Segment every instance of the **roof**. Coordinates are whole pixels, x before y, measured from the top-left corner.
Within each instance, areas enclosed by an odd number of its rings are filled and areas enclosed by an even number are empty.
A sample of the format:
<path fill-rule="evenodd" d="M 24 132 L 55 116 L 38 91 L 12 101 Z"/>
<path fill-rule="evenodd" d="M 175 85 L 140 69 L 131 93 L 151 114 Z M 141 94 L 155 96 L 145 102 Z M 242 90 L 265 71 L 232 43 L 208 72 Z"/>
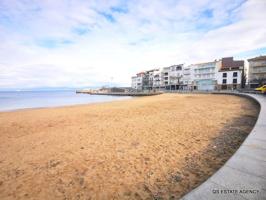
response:
<path fill-rule="evenodd" d="M 233 68 L 223 68 L 219 69 L 219 72 L 223 72 L 232 71 L 241 71 L 244 69 L 240 68 L 235 68 L 237 67 Z"/>
<path fill-rule="evenodd" d="M 235 69 L 239 69 L 240 67 L 244 67 L 244 60 L 233 60 L 233 57 L 224 57 L 226 58 L 222 58 L 221 61 L 221 70 L 231 69 L 231 68 Z"/>
<path fill-rule="evenodd" d="M 159 69 L 152 69 L 150 70 L 145 71 L 148 72 L 159 71 Z"/>
<path fill-rule="evenodd" d="M 138 75 L 145 74 L 145 72 L 140 72 L 135 75 Z"/>
<path fill-rule="evenodd" d="M 249 61 L 253 61 L 266 60 L 266 55 L 261 56 L 257 57 L 255 57 L 247 60 Z"/>
<path fill-rule="evenodd" d="M 183 66 L 185 64 L 177 64 L 169 66 L 170 67 Z"/>
<path fill-rule="evenodd" d="M 192 64 L 189 66 L 201 65 L 212 64 L 217 62 L 215 59 L 214 61 L 208 62 L 204 62 L 200 63 Z"/>

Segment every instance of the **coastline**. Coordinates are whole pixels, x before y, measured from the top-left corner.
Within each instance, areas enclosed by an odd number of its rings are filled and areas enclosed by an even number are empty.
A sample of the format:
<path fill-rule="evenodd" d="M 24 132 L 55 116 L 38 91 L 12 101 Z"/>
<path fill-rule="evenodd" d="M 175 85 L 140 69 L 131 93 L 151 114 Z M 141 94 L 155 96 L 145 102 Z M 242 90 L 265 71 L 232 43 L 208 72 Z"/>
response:
<path fill-rule="evenodd" d="M 77 104 L 64 105 L 58 106 L 39 107 L 29 108 L 23 108 L 7 110 L 0 110 L 0 113 L 8 113 L 30 111 L 38 110 L 53 109 L 60 109 L 76 107 L 86 107 L 91 105 L 95 105 L 109 103 L 120 101 L 125 101 L 133 99 L 135 97 L 130 97 L 132 98 L 124 99 L 118 99 L 107 101 L 103 101 L 87 103 Z"/>
<path fill-rule="evenodd" d="M 57 92 L 53 91 L 27 91 L 23 92 L 8 92 L 2 93 L 3 94 L 11 93 L 13 95 L 9 96 L 8 101 L 12 101 L 12 105 L 6 101 L 0 102 L 2 104 L 0 108 L 0 112 L 12 112 L 28 110 L 37 109 L 44 109 L 65 107 L 72 106 L 79 106 L 95 104 L 108 102 L 119 101 L 134 98 L 132 97 L 113 97 L 115 96 L 104 97 L 96 94 L 93 98 L 90 94 L 78 94 L 74 91 L 61 91 Z M 33 100 L 28 95 L 32 93 L 34 94 L 33 98 L 37 100 L 37 103 L 30 104 Z M 17 98 L 16 94 L 17 95 L 21 95 L 21 97 Z M 20 93 L 26 93 L 26 97 L 22 94 Z M 1 101 L 1 92 L 0 93 L 0 99 Z M 2 98 L 6 98 L 4 95 Z M 47 103 L 47 101 L 50 102 L 51 103 Z M 64 96 L 60 96 L 63 94 Z"/>
<path fill-rule="evenodd" d="M 0 197 L 3 199 L 15 197 L 25 199 L 45 199 L 50 198 L 59 199 L 64 197 L 73 198 L 77 194 L 94 198 L 140 198 L 160 197 L 165 198 L 173 196 L 178 198 L 206 179 L 233 154 L 252 128 L 252 123 L 256 118 L 256 110 L 252 111 L 251 108 L 256 108 L 249 100 L 238 97 L 222 95 L 174 94 L 165 94 L 157 96 L 137 98 L 121 101 L 108 102 L 85 105 L 77 105 L 64 107 L 0 113 L 0 124 L 2 128 L 0 135 L 1 144 L 0 149 L 2 153 L 0 160 L 1 171 L 0 176 Z M 237 143 L 231 146 L 229 142 L 231 137 L 236 139 Z M 232 130 L 237 132 L 232 137 Z M 29 190 L 34 184 L 34 190 Z"/>

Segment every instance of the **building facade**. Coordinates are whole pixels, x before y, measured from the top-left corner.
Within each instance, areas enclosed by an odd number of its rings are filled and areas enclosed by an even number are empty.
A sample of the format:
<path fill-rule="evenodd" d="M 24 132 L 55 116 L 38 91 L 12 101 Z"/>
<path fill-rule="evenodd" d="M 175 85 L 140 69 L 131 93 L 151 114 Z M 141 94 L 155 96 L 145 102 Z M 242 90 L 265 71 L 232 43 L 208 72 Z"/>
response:
<path fill-rule="evenodd" d="M 226 57 L 216 61 L 195 64 L 187 65 L 181 64 L 169 66 L 161 69 L 154 69 L 139 73 L 135 76 L 132 77 L 132 88 L 139 90 L 200 90 L 204 91 L 221 90 L 230 90 L 239 89 L 245 86 L 246 79 L 245 72 L 244 60 L 234 60 L 233 57 Z M 249 72 L 248 77 L 249 83 L 251 87 L 256 87 L 263 84 L 266 84 L 266 56 L 260 56 L 254 58 L 248 59 L 249 65 Z"/>
<path fill-rule="evenodd" d="M 183 75 L 183 64 L 178 64 L 180 65 L 173 65 L 168 67 L 164 67 L 161 74 L 162 82 L 161 82 L 164 89 L 167 90 L 177 90 L 182 88 L 183 84 L 183 79 L 182 81 Z"/>
<path fill-rule="evenodd" d="M 170 85 L 169 80 L 170 80 L 169 78 L 170 74 L 169 76 L 170 72 L 170 67 L 165 67 L 162 69 L 161 76 L 161 87 L 165 89 L 171 86 L 168 85 Z"/>
<path fill-rule="evenodd" d="M 193 78 L 192 78 L 194 81 L 194 89 L 204 91 L 211 91 L 216 89 L 217 82 L 216 78 L 217 72 L 217 61 L 212 61 L 214 62 L 210 62 L 195 64 L 191 65 L 192 70 L 194 71 Z"/>
<path fill-rule="evenodd" d="M 159 69 L 153 69 L 151 70 L 145 71 L 144 82 L 144 90 L 152 90 L 154 87 L 154 75 L 157 74 L 155 73 L 159 71 Z"/>
<path fill-rule="evenodd" d="M 131 87 L 136 90 L 137 88 L 137 76 L 132 76 L 131 79 Z"/>
<path fill-rule="evenodd" d="M 244 72 L 244 61 L 242 60 L 233 61 L 233 57 L 228 57 L 226 58 L 222 58 L 222 59 L 218 61 L 218 65 L 217 84 L 217 89 L 220 90 L 229 90 L 240 89 L 241 87 L 242 80 L 242 76 Z"/>
<path fill-rule="evenodd" d="M 266 84 L 266 55 L 257 57 L 249 59 L 248 58 L 249 66 L 248 78 L 249 86 L 252 88 L 254 88 L 264 84 Z"/>
<path fill-rule="evenodd" d="M 183 90 L 193 90 L 194 88 L 194 81 L 193 76 L 194 78 L 194 73 L 193 66 L 189 65 L 188 66 L 184 66 L 183 69 Z"/>
<path fill-rule="evenodd" d="M 162 85 L 162 71 L 160 70 L 156 71 L 155 71 L 153 75 L 153 89 L 158 90 L 160 90 Z"/>
<path fill-rule="evenodd" d="M 141 72 L 139 73 L 135 75 L 137 76 L 133 76 L 131 79 L 132 83 L 131 81 L 131 87 L 136 90 L 140 91 L 144 89 L 145 81 L 145 72 Z"/>
<path fill-rule="evenodd" d="M 140 90 L 152 90 L 154 87 L 154 76 L 157 72 L 158 74 L 159 69 L 154 69 L 150 70 L 138 73 L 136 76 L 131 77 L 131 86 L 133 89 Z"/>

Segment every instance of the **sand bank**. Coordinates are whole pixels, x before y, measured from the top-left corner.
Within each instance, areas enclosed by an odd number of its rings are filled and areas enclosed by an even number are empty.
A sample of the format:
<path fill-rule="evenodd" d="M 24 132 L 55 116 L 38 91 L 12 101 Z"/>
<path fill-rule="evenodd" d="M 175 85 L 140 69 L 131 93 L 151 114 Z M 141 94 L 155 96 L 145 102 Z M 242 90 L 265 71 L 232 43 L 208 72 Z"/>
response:
<path fill-rule="evenodd" d="M 196 186 L 217 170 L 235 151 L 250 131 L 256 119 L 258 107 L 247 99 L 234 96 L 216 95 L 163 94 L 158 96 L 135 98 L 130 100 L 81 106 L 17 111 L 0 113 L 0 199 L 125 199 L 178 198 Z"/>

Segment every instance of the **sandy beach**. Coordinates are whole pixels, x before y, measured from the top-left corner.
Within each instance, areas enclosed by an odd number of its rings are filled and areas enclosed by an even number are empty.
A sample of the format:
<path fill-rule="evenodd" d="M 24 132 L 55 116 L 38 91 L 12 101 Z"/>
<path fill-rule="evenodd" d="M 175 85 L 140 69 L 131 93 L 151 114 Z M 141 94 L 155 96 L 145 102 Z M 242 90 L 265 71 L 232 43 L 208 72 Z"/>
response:
<path fill-rule="evenodd" d="M 120 101 L 78 106 L 73 106 L 58 108 L 32 109 L 10 112 L 0 112 L 0 199 L 160 199 L 177 199 L 204 181 L 220 167 L 237 149 L 251 130 L 258 114 L 258 105 L 247 99 L 229 95 L 177 94 L 165 94 L 156 96 L 136 98 Z"/>

